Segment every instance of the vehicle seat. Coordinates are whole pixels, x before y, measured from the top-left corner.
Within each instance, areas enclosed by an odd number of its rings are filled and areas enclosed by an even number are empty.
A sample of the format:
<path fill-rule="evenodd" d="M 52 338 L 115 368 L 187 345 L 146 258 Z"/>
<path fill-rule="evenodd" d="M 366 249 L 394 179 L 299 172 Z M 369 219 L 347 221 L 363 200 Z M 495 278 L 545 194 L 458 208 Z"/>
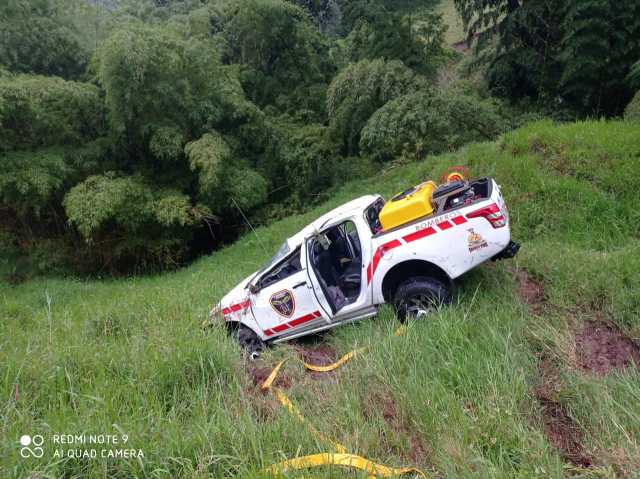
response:
<path fill-rule="evenodd" d="M 320 251 L 316 255 L 316 267 L 319 273 L 322 277 L 328 286 L 338 286 L 338 275 L 336 270 L 333 264 L 334 260 L 332 254 L 327 250 L 320 248 Z"/>
<path fill-rule="evenodd" d="M 340 275 L 338 281 L 341 288 L 345 291 L 350 292 L 354 292 L 359 293 L 360 289 L 362 271 L 361 270 L 361 263 L 358 261 L 352 261 L 346 266 Z"/>

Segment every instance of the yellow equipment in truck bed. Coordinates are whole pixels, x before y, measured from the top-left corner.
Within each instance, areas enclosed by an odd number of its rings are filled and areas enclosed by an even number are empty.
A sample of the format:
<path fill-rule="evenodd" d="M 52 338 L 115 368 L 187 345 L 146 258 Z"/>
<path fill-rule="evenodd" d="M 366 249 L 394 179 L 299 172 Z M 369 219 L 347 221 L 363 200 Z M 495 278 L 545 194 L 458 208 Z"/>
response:
<path fill-rule="evenodd" d="M 379 219 L 383 230 L 388 230 L 400 225 L 407 223 L 421 217 L 429 215 L 433 212 L 432 201 L 432 195 L 438 186 L 432 181 L 427 181 L 410 189 L 398 194 L 385 204 L 379 214 Z"/>

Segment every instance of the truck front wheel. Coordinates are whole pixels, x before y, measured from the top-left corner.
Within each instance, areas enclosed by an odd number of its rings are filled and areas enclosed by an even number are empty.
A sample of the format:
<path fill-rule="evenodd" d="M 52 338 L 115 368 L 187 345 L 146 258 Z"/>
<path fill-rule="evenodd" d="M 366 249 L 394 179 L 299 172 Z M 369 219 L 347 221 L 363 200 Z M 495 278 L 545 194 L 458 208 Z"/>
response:
<path fill-rule="evenodd" d="M 238 342 L 244 351 L 253 359 L 257 359 L 264 348 L 265 344 L 255 332 L 249 328 L 241 324 L 234 334 Z"/>
<path fill-rule="evenodd" d="M 436 279 L 428 277 L 413 277 L 400 284 L 394 296 L 394 304 L 398 318 L 402 321 L 409 319 L 420 319 L 426 316 L 442 306 L 451 302 L 451 291 L 445 284 Z"/>

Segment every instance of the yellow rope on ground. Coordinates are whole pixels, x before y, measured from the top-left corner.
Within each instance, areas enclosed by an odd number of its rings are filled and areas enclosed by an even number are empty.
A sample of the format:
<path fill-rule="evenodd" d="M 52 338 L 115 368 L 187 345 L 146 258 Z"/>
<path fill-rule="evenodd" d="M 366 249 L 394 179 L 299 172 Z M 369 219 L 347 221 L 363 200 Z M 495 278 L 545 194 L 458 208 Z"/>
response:
<path fill-rule="evenodd" d="M 358 469 L 366 472 L 371 477 L 391 477 L 409 473 L 414 473 L 423 478 L 427 479 L 427 476 L 421 470 L 414 468 L 394 468 L 375 463 L 363 457 L 352 454 L 321 453 L 287 460 L 269 467 L 267 471 L 275 475 L 278 475 L 292 469 L 303 469 L 317 467 L 325 465 L 338 465 Z"/>
<path fill-rule="evenodd" d="M 319 431 L 312 425 L 306 421 L 304 417 L 289 399 L 283 391 L 274 387 L 274 391 L 279 402 L 284 405 L 287 409 L 301 421 L 305 423 L 312 433 L 319 437 L 320 439 L 333 445 L 335 449 L 338 453 L 346 453 L 347 451 L 343 445 L 329 438 Z"/>
<path fill-rule="evenodd" d="M 335 465 L 349 467 L 365 471 L 370 479 L 374 479 L 378 477 L 391 477 L 410 473 L 414 473 L 423 478 L 427 479 L 426 473 L 416 468 L 394 468 L 375 463 L 363 457 L 348 453 L 345 447 L 341 444 L 328 438 L 312 425 L 308 423 L 302 414 L 294 405 L 283 391 L 272 385 L 286 359 L 279 362 L 274 368 L 260 387 L 264 392 L 273 389 L 278 401 L 292 414 L 308 426 L 312 433 L 324 441 L 333 445 L 337 453 L 321 453 L 287 460 L 269 467 L 267 471 L 274 475 L 279 475 L 290 469 L 303 469 L 328 465 Z M 327 372 L 338 368 L 348 361 L 357 354 L 368 349 L 363 347 L 352 351 L 346 354 L 333 364 L 322 366 L 304 363 L 305 368 L 319 372 Z M 405 326 L 401 326 L 394 333 L 397 337 L 405 331 Z"/>
<path fill-rule="evenodd" d="M 368 348 L 364 347 L 363 348 L 359 348 L 348 353 L 341 357 L 338 361 L 331 364 L 323 366 L 319 365 L 315 365 L 306 363 L 307 362 L 303 363 L 306 369 L 318 372 L 328 372 L 338 368 L 349 360 L 354 356 L 359 353 L 364 351 Z"/>
<path fill-rule="evenodd" d="M 266 391 L 270 389 L 280 369 L 284 363 L 287 359 L 283 359 L 285 360 L 280 361 L 271 372 L 264 382 L 261 386 L 261 390 Z"/>
<path fill-rule="evenodd" d="M 262 391 L 268 391 L 269 389 L 273 389 L 277 399 L 285 408 L 302 422 L 306 423 L 310 430 L 317 436 L 324 441 L 333 444 L 337 452 L 342 453 L 346 453 L 346 448 L 339 443 L 332 440 L 327 437 L 306 421 L 304 417 L 300 412 L 293 404 L 282 390 L 272 386 L 273 383 L 279 371 L 286 360 L 286 359 L 279 362 L 269 375 L 261 386 Z"/>
<path fill-rule="evenodd" d="M 348 353 L 343 356 L 337 361 L 331 364 L 327 365 L 315 365 L 304 362 L 304 366 L 306 369 L 318 372 L 328 372 L 336 369 L 341 366 L 357 354 L 367 350 L 366 346 L 352 351 Z M 406 325 L 401 325 L 403 326 L 398 327 L 394 333 L 395 336 L 399 336 L 406 331 Z M 279 369 L 280 364 L 276 367 Z"/>

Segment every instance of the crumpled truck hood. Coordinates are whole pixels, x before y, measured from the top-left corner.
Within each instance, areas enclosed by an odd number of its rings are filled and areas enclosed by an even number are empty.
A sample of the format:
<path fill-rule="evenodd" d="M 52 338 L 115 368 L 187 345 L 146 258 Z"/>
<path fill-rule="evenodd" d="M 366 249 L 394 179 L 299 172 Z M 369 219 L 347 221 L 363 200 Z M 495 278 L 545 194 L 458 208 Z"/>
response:
<path fill-rule="evenodd" d="M 250 314 L 250 292 L 245 287 L 249 281 L 255 274 L 255 272 L 242 280 L 215 305 L 211 312 L 211 320 L 216 315 L 220 315 L 226 321 L 240 321 L 244 315 Z"/>

